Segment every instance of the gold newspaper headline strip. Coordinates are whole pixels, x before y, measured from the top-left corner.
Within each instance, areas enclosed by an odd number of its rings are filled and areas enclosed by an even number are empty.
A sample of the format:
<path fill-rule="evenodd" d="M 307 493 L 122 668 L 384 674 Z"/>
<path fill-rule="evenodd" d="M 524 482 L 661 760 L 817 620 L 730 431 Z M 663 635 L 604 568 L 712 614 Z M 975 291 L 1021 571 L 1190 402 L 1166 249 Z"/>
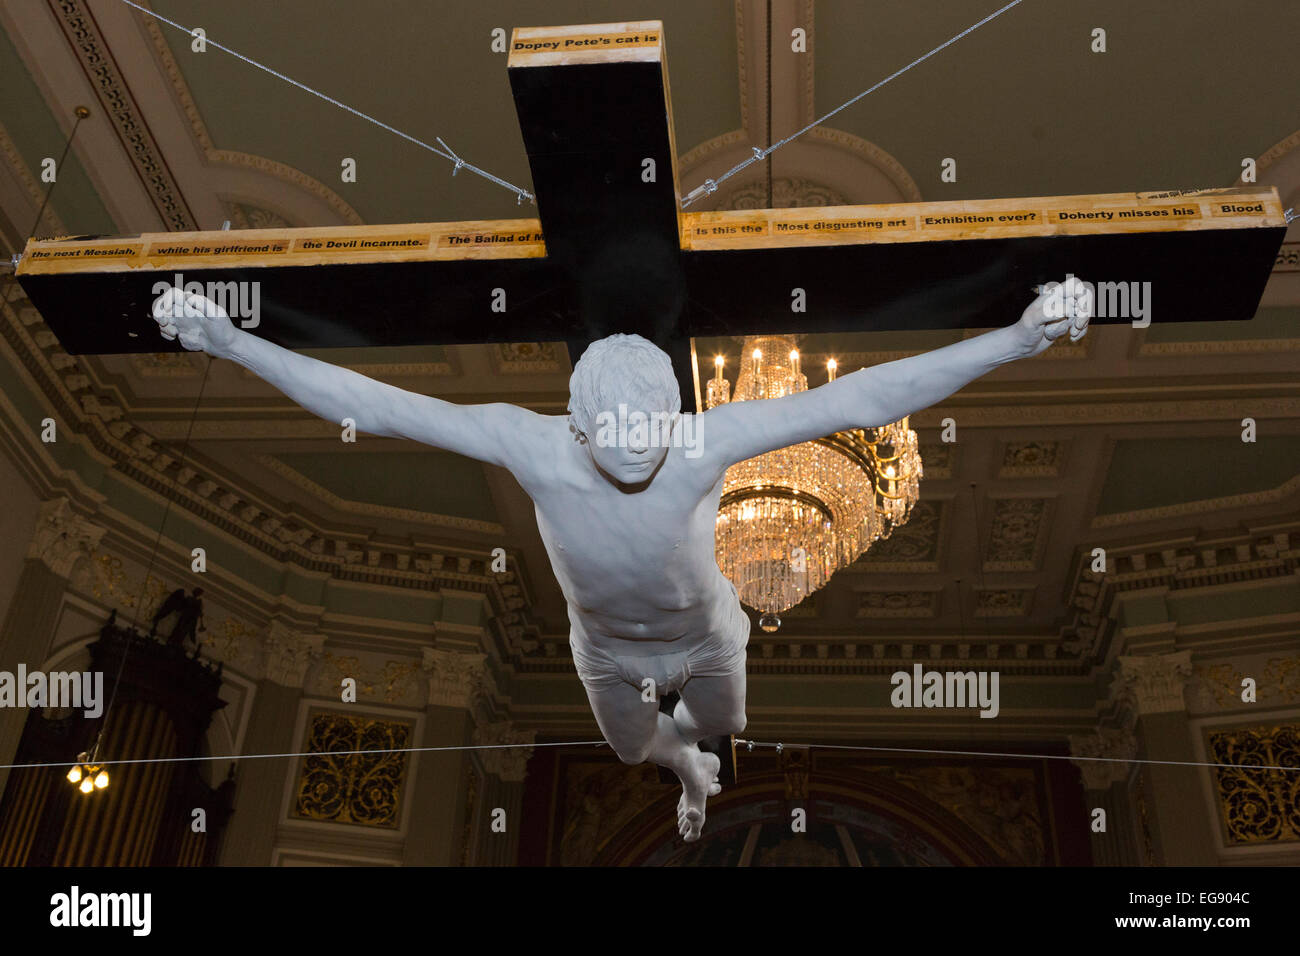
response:
<path fill-rule="evenodd" d="M 785 209 L 686 213 L 681 216 L 683 248 L 705 250 L 1076 234 L 1101 234 L 1285 226 L 1280 200 L 1273 188 L 1231 188 L 1184 195 L 1156 200 L 1133 194 Z M 18 275 L 135 270 L 166 270 L 184 266 L 239 267 L 544 257 L 545 245 L 538 219 L 428 224 L 405 227 L 342 227 L 151 234 L 121 239 L 29 241 L 18 269 Z"/>
<path fill-rule="evenodd" d="M 1201 218 L 1202 212 L 1199 203 L 1188 203 L 1161 205 L 1144 205 L 1125 207 L 1101 207 L 1062 209 L 1049 211 L 1047 216 L 1048 222 L 1068 224 L 1092 222 L 1139 222 L 1183 220 Z"/>
<path fill-rule="evenodd" d="M 192 240 L 187 241 L 163 240 L 149 243 L 144 254 L 148 257 L 191 258 L 225 258 L 252 254 L 273 255 L 289 252 L 292 240 L 286 239 L 249 240 L 228 238 L 222 241 Z"/>
<path fill-rule="evenodd" d="M 805 245 L 829 245 L 1003 237 L 1152 232 L 1279 226 L 1285 226 L 1281 205 L 1274 188 L 1230 188 L 1172 194 L 1113 194 L 928 203 L 910 203 L 756 211 L 752 210 L 688 213 L 682 215 L 682 247 L 701 251 Z"/>
<path fill-rule="evenodd" d="M 632 33 L 589 33 L 558 36 L 516 37 L 512 42 L 511 53 L 559 53 L 595 50 L 607 50 L 644 47 L 656 47 L 660 45 L 662 33 L 656 31 L 643 31 Z"/>
<path fill-rule="evenodd" d="M 658 19 L 615 23 L 571 25 L 560 27 L 535 27 L 517 28 L 512 32 L 507 68 L 600 63 L 638 62 L 656 62 L 663 56 L 663 24 Z"/>
<path fill-rule="evenodd" d="M 962 213 L 957 212 L 928 214 L 918 217 L 920 228 L 925 229 L 945 228 L 952 225 L 982 227 L 1004 227 L 1034 225 L 1040 224 L 1042 220 L 1040 210 L 1018 209 L 996 210 Z"/>
<path fill-rule="evenodd" d="M 45 263 L 59 263 L 71 260 L 82 261 L 93 259 L 134 259 L 143 255 L 144 243 L 137 241 L 119 241 L 111 243 L 60 243 L 49 241 L 41 245 L 29 242 L 18 270 L 19 274 L 41 271 L 38 267 Z"/>
<path fill-rule="evenodd" d="M 182 267 L 236 267 L 521 258 L 538 258 L 546 256 L 539 220 L 502 220 L 451 223 L 394 231 L 392 227 L 347 227 L 150 234 L 129 239 L 68 241 L 46 240 L 29 242 L 18 270 L 19 275 L 101 271 L 166 270 Z"/>
<path fill-rule="evenodd" d="M 542 233 L 539 227 L 535 229 L 513 230 L 473 231 L 450 233 L 439 238 L 439 249 L 459 250 L 474 247 L 543 245 Z"/>

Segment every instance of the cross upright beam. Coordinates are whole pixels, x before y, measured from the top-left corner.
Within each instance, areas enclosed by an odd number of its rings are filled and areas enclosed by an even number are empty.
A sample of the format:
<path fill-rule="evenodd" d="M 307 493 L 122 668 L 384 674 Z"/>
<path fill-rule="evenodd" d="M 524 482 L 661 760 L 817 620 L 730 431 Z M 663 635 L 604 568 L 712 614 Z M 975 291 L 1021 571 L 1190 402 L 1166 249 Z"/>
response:
<path fill-rule="evenodd" d="M 653 340 L 671 354 L 683 386 L 689 379 L 689 335 L 680 324 L 686 294 L 681 252 L 680 200 L 663 29 L 660 21 L 516 29 L 513 34 L 508 69 L 549 257 L 572 285 L 566 298 L 577 306 L 576 325 L 566 339 L 575 362 L 587 342 L 617 332 L 635 332 Z"/>
<path fill-rule="evenodd" d="M 999 326 L 1013 321 L 1028 302 L 1032 286 L 1070 274 L 1101 283 L 1149 283 L 1157 321 L 1245 320 L 1253 316 L 1287 226 L 1276 190 L 1261 187 L 766 210 L 681 212 L 663 30 L 659 21 L 515 30 L 507 68 L 534 181 L 540 219 L 154 234 L 123 239 L 29 240 L 16 274 L 24 289 L 71 354 L 180 350 L 159 338 L 149 310 L 160 282 L 258 283 L 261 315 L 239 323 L 253 333 L 290 348 L 565 340 L 575 358 L 587 341 L 618 331 L 641 333 L 669 351 L 678 374 L 685 409 L 698 404 L 698 382 L 690 363 L 690 339 L 698 336 Z M 1130 316 L 1098 314 L 1093 323 L 1130 322 Z M 794 290 L 802 290 L 805 312 L 791 310 Z"/>

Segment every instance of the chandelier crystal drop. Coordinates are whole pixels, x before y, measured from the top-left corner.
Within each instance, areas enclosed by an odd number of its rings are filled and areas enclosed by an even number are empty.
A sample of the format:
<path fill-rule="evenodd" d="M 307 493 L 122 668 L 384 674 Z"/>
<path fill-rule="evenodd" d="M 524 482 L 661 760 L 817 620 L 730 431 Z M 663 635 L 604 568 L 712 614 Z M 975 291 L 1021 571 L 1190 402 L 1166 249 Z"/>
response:
<path fill-rule="evenodd" d="M 715 555 L 722 572 L 734 583 L 743 602 L 761 613 L 763 631 L 776 631 L 780 614 L 826 584 L 833 573 L 851 562 L 907 520 L 918 497 L 922 468 L 915 432 L 906 419 L 880 427 L 846 431 L 771 452 L 736 464 L 726 472 L 716 525 Z M 730 383 L 723 377 L 724 359 L 715 358 L 715 375 L 707 384 L 707 409 L 732 401 L 776 398 L 808 389 L 793 336 L 747 336 L 734 397 L 729 397 Z M 833 358 L 827 363 L 828 379 L 834 381 L 837 366 Z"/>

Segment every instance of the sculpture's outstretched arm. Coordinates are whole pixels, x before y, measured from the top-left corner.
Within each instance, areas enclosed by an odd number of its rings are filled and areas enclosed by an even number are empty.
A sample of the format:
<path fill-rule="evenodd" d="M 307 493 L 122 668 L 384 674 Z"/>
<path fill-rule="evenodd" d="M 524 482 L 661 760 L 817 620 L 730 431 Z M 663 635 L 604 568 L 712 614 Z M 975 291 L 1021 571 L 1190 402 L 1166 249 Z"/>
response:
<path fill-rule="evenodd" d="M 838 431 L 884 425 L 937 403 L 980 376 L 1005 363 L 1038 354 L 1068 331 L 1073 342 L 1085 335 L 1092 304 L 1087 286 L 1071 277 L 1058 291 L 1049 287 L 1025 311 L 1017 324 L 925 353 L 854 372 L 817 388 L 775 399 L 727 403 L 705 413 L 702 432 L 704 453 L 726 466 L 783 447 L 809 441 Z"/>
<path fill-rule="evenodd" d="M 235 327 L 221 307 L 204 297 L 172 288 L 154 301 L 153 314 L 165 339 L 179 339 L 184 347 L 236 361 L 313 413 L 337 424 L 350 417 L 358 430 L 376 435 L 407 438 L 509 468 L 513 451 L 538 431 L 542 416 L 511 404 L 461 405 L 401 389 L 281 347 Z"/>

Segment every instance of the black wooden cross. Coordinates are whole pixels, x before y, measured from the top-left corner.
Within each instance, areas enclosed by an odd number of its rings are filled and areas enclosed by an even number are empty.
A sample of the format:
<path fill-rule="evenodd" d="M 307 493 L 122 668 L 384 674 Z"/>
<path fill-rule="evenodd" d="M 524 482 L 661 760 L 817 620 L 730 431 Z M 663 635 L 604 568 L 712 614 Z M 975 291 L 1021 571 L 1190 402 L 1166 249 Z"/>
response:
<path fill-rule="evenodd" d="M 708 213 L 681 212 L 662 23 L 650 21 L 582 27 L 517 29 L 508 68 L 541 220 L 168 234 L 133 239 L 29 242 L 17 273 L 26 293 L 71 354 L 179 350 L 160 338 L 149 314 L 156 282 L 180 271 L 188 282 L 259 281 L 262 318 L 253 333 L 290 348 L 566 340 L 575 359 L 585 343 L 613 332 L 639 332 L 669 352 L 680 379 L 684 410 L 694 406 L 697 380 L 691 366 L 691 337 L 775 333 L 1005 326 L 1022 312 L 1034 285 L 1070 274 L 1099 281 L 1150 282 L 1158 321 L 1247 319 L 1253 316 L 1286 227 L 1275 190 L 1247 189 Z M 424 241 L 383 252 L 318 252 L 322 235 L 342 240 L 423 231 Z M 802 290 L 807 311 L 792 311 L 795 289 Z M 1100 314 L 1093 322 L 1129 320 Z"/>

